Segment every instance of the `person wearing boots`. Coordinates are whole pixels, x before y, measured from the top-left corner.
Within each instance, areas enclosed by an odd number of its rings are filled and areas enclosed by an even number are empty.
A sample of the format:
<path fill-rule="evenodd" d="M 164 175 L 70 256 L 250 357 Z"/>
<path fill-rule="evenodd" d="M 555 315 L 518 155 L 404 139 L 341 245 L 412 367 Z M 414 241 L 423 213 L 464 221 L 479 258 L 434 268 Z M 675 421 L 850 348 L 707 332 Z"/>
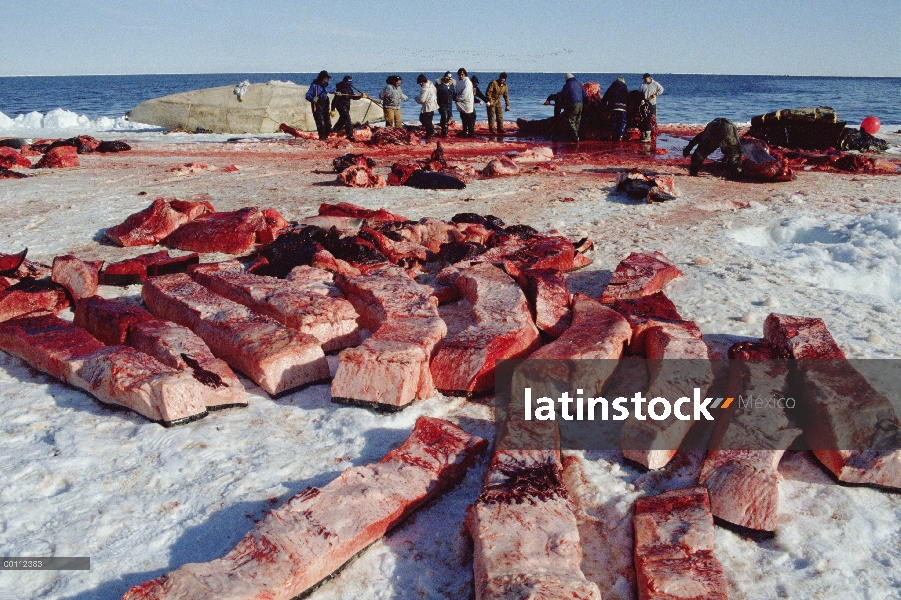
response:
<path fill-rule="evenodd" d="M 455 88 L 453 80 L 452 73 L 448 70 L 441 79 L 437 80 L 435 84 L 437 98 L 438 110 L 440 117 L 440 135 L 445 138 L 448 135 L 449 125 L 452 120 L 453 110 L 453 106 L 455 98 Z"/>
<path fill-rule="evenodd" d="M 474 128 L 476 116 L 474 109 L 474 97 L 473 86 L 466 70 L 461 67 L 458 71 L 458 80 L 455 87 L 455 98 L 462 124 L 462 130 L 459 137 L 470 138 L 474 137 Z"/>
<path fill-rule="evenodd" d="M 311 84 L 305 96 L 306 100 L 310 102 L 317 131 L 320 140 L 327 140 L 331 129 L 330 103 L 328 95 L 329 93 L 328 86 L 330 77 L 327 71 L 323 70 Z"/>
<path fill-rule="evenodd" d="M 348 75 L 344 77 L 342 81 L 336 85 L 336 92 L 332 101 L 332 109 L 338 112 L 339 118 L 333 129 L 334 132 L 345 131 L 346 138 L 351 141 L 356 141 L 353 134 L 353 126 L 350 114 L 351 101 L 361 99 L 363 95 L 354 93 L 354 89 L 352 83 L 352 77 Z"/>
<path fill-rule="evenodd" d="M 729 171 L 729 178 L 736 179 L 741 176 L 742 150 L 736 126 L 730 120 L 723 118 L 717 118 L 707 124 L 704 130 L 693 138 L 683 150 L 683 156 L 687 157 L 691 155 L 690 175 L 697 176 L 700 168 L 707 157 L 717 149 L 721 149 Z"/>
<path fill-rule="evenodd" d="M 640 90 L 644 96 L 645 110 L 647 110 L 647 117 L 642 120 L 641 135 L 640 142 L 652 142 L 651 135 L 653 126 L 656 122 L 657 108 L 657 97 L 664 92 L 663 86 L 654 80 L 648 72 L 643 75 L 643 82 L 640 87 Z"/>
<path fill-rule="evenodd" d="M 433 123 L 434 113 L 438 107 L 437 98 L 436 86 L 430 82 L 424 74 L 420 74 L 417 78 L 417 83 L 421 86 L 419 96 L 414 100 L 421 105 L 420 121 L 425 131 L 425 141 L 431 140 L 435 133 L 435 128 Z"/>
<path fill-rule="evenodd" d="M 409 98 L 404 95 L 401 89 L 402 78 L 397 75 L 391 75 L 386 80 L 386 86 L 379 95 L 383 103 L 383 109 L 386 121 L 386 126 L 403 127 L 403 123 L 401 115 L 401 103 Z"/>
<path fill-rule="evenodd" d="M 505 71 L 499 74 L 498 78 L 490 82 L 486 91 L 487 103 L 488 122 L 489 132 L 495 133 L 495 122 L 497 133 L 504 133 L 504 111 L 510 111 L 507 83 L 506 85 L 507 75 Z M 501 103 L 502 98 L 507 108 L 502 108 Z"/>
<path fill-rule="evenodd" d="M 578 81 L 572 73 L 565 73 L 565 85 L 557 95 L 556 103 L 562 110 L 560 114 L 562 135 L 566 141 L 578 142 L 582 115 L 583 105 L 587 98 L 583 85 Z"/>
<path fill-rule="evenodd" d="M 624 77 L 620 76 L 609 86 L 603 96 L 603 100 L 605 107 L 611 113 L 612 137 L 613 142 L 620 142 L 624 134 L 626 127 L 627 104 L 628 96 L 628 89 Z"/>

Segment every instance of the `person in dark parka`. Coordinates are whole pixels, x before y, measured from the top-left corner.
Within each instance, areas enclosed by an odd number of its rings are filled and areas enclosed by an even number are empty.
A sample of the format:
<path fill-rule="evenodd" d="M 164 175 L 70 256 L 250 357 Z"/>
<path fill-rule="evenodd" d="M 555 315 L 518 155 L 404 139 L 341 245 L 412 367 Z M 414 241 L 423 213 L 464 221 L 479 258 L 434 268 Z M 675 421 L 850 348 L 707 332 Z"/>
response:
<path fill-rule="evenodd" d="M 328 136 L 331 131 L 331 125 L 329 93 L 328 85 L 330 80 L 329 72 L 322 70 L 311 84 L 305 96 L 306 100 L 310 102 L 318 134 L 320 140 L 327 140 Z"/>
<path fill-rule="evenodd" d="M 441 137 L 447 137 L 450 123 L 453 119 L 453 110 L 455 95 L 455 87 L 452 74 L 448 70 L 444 76 L 435 83 L 438 107 L 438 111 L 440 116 Z"/>
<path fill-rule="evenodd" d="M 606 109 L 610 111 L 612 124 L 612 141 L 619 142 L 623 137 L 626 127 L 627 104 L 628 98 L 628 88 L 623 77 L 618 77 L 609 87 L 603 95 L 603 101 Z"/>
<path fill-rule="evenodd" d="M 707 124 L 704 130 L 693 138 L 683 150 L 683 156 L 687 157 L 691 154 L 690 174 L 694 177 L 698 175 L 700 167 L 709 155 L 717 149 L 721 149 L 726 163 L 728 165 L 730 178 L 738 178 L 741 174 L 742 153 L 737 128 L 730 120 L 723 118 L 717 118 Z"/>
<path fill-rule="evenodd" d="M 587 98 L 584 88 L 572 73 L 565 74 L 566 83 L 557 96 L 556 103 L 562 108 L 561 123 L 565 138 L 569 141 L 579 142 L 579 131 L 581 123 L 583 105 Z"/>
<path fill-rule="evenodd" d="M 332 101 L 332 109 L 337 111 L 339 118 L 333 129 L 334 132 L 345 131 L 347 139 L 351 141 L 355 141 L 353 134 L 353 124 L 350 116 L 351 100 L 361 99 L 363 95 L 354 93 L 351 76 L 345 76 L 342 81 L 336 85 L 336 92 Z"/>

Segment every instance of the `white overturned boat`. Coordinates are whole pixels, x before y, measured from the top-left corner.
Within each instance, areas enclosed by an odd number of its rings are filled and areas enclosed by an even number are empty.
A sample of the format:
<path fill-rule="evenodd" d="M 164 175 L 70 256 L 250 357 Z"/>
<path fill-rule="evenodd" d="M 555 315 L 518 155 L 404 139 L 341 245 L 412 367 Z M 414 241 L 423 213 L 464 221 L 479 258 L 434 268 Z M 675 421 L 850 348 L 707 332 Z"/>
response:
<path fill-rule="evenodd" d="M 295 84 L 291 82 L 271 81 L 267 83 L 209 88 L 165 96 L 143 102 L 125 115 L 129 121 L 169 128 L 180 128 L 190 132 L 201 130 L 216 133 L 273 133 L 278 131 L 280 124 L 284 123 L 299 130 L 312 131 L 316 130 L 310 103 L 304 98 L 309 86 Z M 380 104 L 368 98 L 351 101 L 351 117 L 355 125 L 384 121 L 384 114 Z"/>

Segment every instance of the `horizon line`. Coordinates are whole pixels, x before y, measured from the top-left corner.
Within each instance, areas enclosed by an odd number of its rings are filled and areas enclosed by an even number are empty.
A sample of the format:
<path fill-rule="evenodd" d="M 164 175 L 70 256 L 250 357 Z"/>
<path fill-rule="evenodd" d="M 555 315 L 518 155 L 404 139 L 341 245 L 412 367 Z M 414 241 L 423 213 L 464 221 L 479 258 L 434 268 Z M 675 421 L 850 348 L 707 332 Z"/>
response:
<path fill-rule="evenodd" d="M 308 74 L 315 75 L 318 71 L 228 71 L 212 72 L 183 72 L 99 73 L 59 74 L 40 74 L 0 75 L 0 78 L 72 77 L 114 77 L 174 75 L 241 75 Z M 901 79 L 901 74 L 897 75 L 811 75 L 756 73 L 708 73 L 686 72 L 661 72 L 657 75 L 691 75 L 714 76 L 753 77 L 812 78 L 885 79 Z M 417 70 L 407 71 L 383 71 L 349 70 L 333 69 L 335 73 L 378 74 L 397 72 L 413 73 Z M 605 74 L 640 75 L 639 72 L 632 73 L 625 71 L 571 71 L 577 74 Z M 558 71 L 522 71 L 495 69 L 495 71 L 529 75 L 536 74 L 558 74 Z M 442 73 L 448 69 L 426 69 L 419 72 L 429 72 Z M 491 72 L 491 69 L 470 69 L 479 72 Z"/>

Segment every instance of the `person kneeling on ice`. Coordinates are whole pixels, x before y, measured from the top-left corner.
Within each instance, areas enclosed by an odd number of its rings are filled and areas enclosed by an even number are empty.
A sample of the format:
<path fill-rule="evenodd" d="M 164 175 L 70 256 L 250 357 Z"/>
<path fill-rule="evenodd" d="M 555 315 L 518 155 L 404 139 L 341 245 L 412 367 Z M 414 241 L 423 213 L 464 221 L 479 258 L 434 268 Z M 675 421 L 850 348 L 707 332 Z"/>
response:
<path fill-rule="evenodd" d="M 306 100 L 310 102 L 318 134 L 320 140 L 327 140 L 331 129 L 330 103 L 328 95 L 329 93 L 328 86 L 330 79 L 328 72 L 323 70 L 311 84 L 305 96 Z"/>
<path fill-rule="evenodd" d="M 725 161 L 728 166 L 730 178 L 738 178 L 741 174 L 742 151 L 736 126 L 726 118 L 717 118 L 707 124 L 704 130 L 693 138 L 683 150 L 683 156 L 688 157 L 691 153 L 690 175 L 697 176 L 700 168 L 706 158 L 718 148 L 722 150 Z"/>

